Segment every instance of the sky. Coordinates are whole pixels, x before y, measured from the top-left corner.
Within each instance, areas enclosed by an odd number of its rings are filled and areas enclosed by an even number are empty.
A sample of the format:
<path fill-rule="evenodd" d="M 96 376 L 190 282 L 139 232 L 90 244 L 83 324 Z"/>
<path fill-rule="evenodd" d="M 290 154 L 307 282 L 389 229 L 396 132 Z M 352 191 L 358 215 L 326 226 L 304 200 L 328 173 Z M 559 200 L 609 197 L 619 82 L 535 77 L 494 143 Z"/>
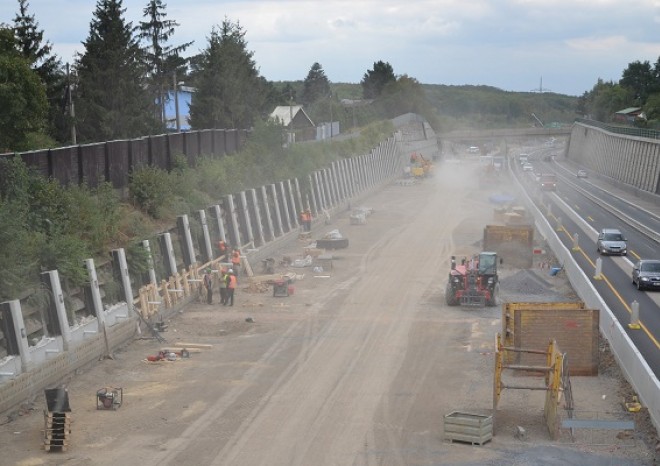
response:
<path fill-rule="evenodd" d="M 377 61 L 389 62 L 397 76 L 407 75 L 424 84 L 463 85 L 488 85 L 507 91 L 528 92 L 550 92 L 578 96 L 591 90 L 599 79 L 617 82 L 630 62 L 647 61 L 654 65 L 660 57 L 660 0 L 329 0 L 317 1 L 295 0 L 165 0 L 167 18 L 180 23 L 169 45 L 195 41 L 183 56 L 194 55 L 206 48 L 211 30 L 225 19 L 242 25 L 247 43 L 261 75 L 270 81 L 304 80 L 315 61 L 320 64 L 332 83 L 358 83 Z M 28 0 L 28 9 L 63 62 L 73 63 L 76 51 L 82 54 L 97 1 L 92 0 Z M 147 0 L 124 0 L 125 19 L 136 25 L 141 19 Z M 18 0 L 0 0 L 0 22 L 11 25 L 18 9 Z"/>

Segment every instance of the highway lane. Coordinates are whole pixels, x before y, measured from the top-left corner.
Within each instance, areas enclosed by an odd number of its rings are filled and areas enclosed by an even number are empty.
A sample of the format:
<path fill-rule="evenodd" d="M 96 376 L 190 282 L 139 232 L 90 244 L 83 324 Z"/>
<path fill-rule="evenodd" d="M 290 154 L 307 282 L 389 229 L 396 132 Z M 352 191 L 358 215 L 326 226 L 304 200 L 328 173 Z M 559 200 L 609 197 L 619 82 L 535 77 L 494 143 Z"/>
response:
<path fill-rule="evenodd" d="M 543 206 L 551 205 L 548 220 L 558 231 L 558 235 L 609 307 L 627 331 L 636 346 L 656 375 L 660 377 L 660 292 L 637 290 L 631 283 L 632 262 L 641 257 L 647 258 L 659 256 L 657 243 L 627 225 L 603 205 L 603 197 L 627 215 L 635 216 L 636 221 L 647 222 L 654 229 L 655 216 L 636 206 L 632 207 L 609 193 L 594 201 L 591 196 L 599 196 L 606 191 L 582 179 L 577 179 L 557 169 L 557 164 L 542 164 L 537 162 L 536 166 L 545 172 L 553 170 L 558 174 L 559 184 L 557 192 L 546 192 L 541 195 Z M 596 240 L 599 229 L 608 227 L 620 228 L 625 231 L 629 241 L 629 257 L 600 256 L 596 250 Z M 639 305 L 640 330 L 629 330 L 627 324 L 631 322 L 632 304 L 635 300 Z M 515 169 L 531 194 L 539 194 L 534 177 Z M 600 276 L 596 278 L 596 265 L 599 258 L 602 265 Z M 571 215 L 578 217 L 579 221 L 572 221 Z M 574 242 L 576 233 L 578 241 L 576 249 Z M 547 209 L 542 207 L 541 212 L 547 213 Z"/>

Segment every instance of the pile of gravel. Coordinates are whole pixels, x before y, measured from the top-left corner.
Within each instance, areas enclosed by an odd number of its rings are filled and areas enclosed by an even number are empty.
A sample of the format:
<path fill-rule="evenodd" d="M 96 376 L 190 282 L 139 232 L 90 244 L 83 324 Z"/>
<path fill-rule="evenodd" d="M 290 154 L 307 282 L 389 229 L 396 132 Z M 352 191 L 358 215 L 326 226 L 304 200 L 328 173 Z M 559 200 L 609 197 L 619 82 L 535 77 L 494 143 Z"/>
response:
<path fill-rule="evenodd" d="M 513 272 L 509 275 L 505 272 L 500 274 L 500 296 L 501 300 L 511 302 L 554 302 L 567 301 L 568 297 L 563 293 L 557 291 L 556 284 L 552 281 L 546 279 L 534 270 L 524 269 Z"/>

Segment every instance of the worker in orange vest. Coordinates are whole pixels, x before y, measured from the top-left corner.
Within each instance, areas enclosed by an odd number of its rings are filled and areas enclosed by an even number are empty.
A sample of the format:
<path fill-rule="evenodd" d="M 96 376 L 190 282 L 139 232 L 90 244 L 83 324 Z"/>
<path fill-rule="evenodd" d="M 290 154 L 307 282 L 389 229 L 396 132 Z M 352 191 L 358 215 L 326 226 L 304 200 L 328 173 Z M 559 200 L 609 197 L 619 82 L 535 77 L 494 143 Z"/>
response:
<path fill-rule="evenodd" d="M 227 275 L 227 282 L 226 299 L 224 305 L 228 305 L 233 306 L 234 304 L 234 294 L 237 284 L 237 279 L 235 271 L 230 268 Z"/>
<path fill-rule="evenodd" d="M 228 251 L 227 243 L 223 240 L 222 239 L 218 242 L 219 254 L 220 256 L 224 256 L 227 257 Z"/>
<path fill-rule="evenodd" d="M 236 248 L 233 251 L 231 259 L 232 266 L 233 272 L 237 277 L 240 269 L 240 263 L 241 261 L 240 250 Z"/>

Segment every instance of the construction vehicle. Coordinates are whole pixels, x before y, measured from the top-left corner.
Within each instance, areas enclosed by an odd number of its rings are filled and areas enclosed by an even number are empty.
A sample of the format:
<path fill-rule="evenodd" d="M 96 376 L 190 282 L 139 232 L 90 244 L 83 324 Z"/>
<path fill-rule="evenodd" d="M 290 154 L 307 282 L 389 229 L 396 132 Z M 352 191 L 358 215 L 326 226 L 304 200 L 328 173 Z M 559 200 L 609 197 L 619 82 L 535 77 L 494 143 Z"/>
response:
<path fill-rule="evenodd" d="M 459 305 L 467 307 L 495 306 L 499 287 L 498 274 L 497 270 L 498 262 L 497 254 L 493 252 L 482 252 L 468 260 L 464 257 L 458 265 L 455 256 L 451 256 L 451 268 L 446 286 L 445 297 L 447 305 L 452 306 Z"/>
<path fill-rule="evenodd" d="M 432 167 L 432 163 L 424 157 L 421 153 L 413 152 L 410 157 L 411 169 L 410 174 L 415 178 L 423 178 L 431 175 Z"/>

